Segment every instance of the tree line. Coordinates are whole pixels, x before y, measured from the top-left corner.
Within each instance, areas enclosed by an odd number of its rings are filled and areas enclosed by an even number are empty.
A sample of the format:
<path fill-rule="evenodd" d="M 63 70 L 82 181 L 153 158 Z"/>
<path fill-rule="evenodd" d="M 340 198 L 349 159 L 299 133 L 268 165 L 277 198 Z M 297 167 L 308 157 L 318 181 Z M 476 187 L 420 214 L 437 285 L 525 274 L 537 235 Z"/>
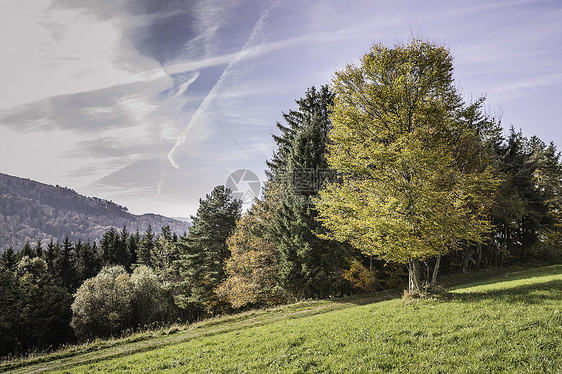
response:
<path fill-rule="evenodd" d="M 283 114 L 284 123 L 277 123 L 276 150 L 267 164 L 267 178 L 261 195 L 245 213 L 226 187 L 218 185 L 201 201 L 189 232 L 177 236 L 169 227 L 156 234 L 150 227 L 143 233 L 109 229 L 98 243 L 70 242 L 28 245 L 16 253 L 11 248 L 2 254 L 0 275 L 2 354 L 27 351 L 32 347 L 47 347 L 71 341 L 119 335 L 124 331 L 175 321 L 189 322 L 234 310 L 274 305 L 306 298 L 325 298 L 396 287 L 406 287 L 411 294 L 422 294 L 437 286 L 437 273 L 464 272 L 538 260 L 559 262 L 562 239 L 561 194 L 562 165 L 555 145 L 510 129 L 505 134 L 500 120 L 485 113 L 484 98 L 466 103 L 453 85 L 452 57 L 446 48 L 416 38 L 408 44 L 389 47 L 375 45 L 358 66 L 350 65 L 337 73 L 331 86 L 310 87 L 294 109 Z"/>

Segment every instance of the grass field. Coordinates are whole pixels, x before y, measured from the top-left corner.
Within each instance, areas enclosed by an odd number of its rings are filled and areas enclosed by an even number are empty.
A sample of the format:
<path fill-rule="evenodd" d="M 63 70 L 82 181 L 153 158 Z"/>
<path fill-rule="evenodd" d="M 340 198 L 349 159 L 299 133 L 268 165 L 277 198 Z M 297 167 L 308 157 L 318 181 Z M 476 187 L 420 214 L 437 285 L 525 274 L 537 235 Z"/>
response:
<path fill-rule="evenodd" d="M 468 284 L 449 288 L 450 294 L 437 300 L 405 301 L 385 293 L 339 300 L 306 302 L 273 309 L 249 312 L 206 321 L 193 325 L 135 335 L 125 339 L 102 342 L 68 349 L 54 354 L 2 365 L 0 369 L 23 373 L 51 371 L 73 373 L 119 372 L 134 373 L 164 372 L 171 373 L 383 373 L 391 372 L 400 373 L 495 373 L 499 372 L 532 373 L 562 373 L 562 264 L 546 267 L 496 273 Z"/>

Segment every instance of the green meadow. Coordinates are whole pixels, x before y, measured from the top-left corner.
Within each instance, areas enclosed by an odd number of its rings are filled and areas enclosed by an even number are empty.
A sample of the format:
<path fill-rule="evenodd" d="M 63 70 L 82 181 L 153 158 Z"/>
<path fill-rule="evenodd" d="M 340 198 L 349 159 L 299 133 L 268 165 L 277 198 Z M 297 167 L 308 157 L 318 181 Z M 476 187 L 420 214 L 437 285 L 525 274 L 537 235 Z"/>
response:
<path fill-rule="evenodd" d="M 399 294 L 390 292 L 339 299 L 303 302 L 276 308 L 252 311 L 212 319 L 189 325 L 144 332 L 120 339 L 93 342 L 87 345 L 71 347 L 48 355 L 40 355 L 19 361 L 4 362 L 0 367 L 0 371 L 20 372 L 105 373 L 346 373 L 558 373 L 562 372 L 562 264 L 537 268 L 513 269 L 477 274 L 461 286 L 450 286 L 461 281 L 458 277 L 449 279 L 448 293 L 433 299 L 403 300 Z"/>

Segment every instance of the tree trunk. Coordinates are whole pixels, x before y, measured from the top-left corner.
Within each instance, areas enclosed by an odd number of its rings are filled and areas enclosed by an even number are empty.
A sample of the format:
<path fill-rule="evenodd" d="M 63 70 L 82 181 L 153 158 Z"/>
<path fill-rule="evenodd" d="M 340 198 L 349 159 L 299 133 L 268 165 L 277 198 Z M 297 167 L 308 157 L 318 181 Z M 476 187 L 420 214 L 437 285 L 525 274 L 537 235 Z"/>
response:
<path fill-rule="evenodd" d="M 479 270 L 481 265 L 482 255 L 482 243 L 478 243 L 477 248 L 477 259 L 476 270 Z"/>
<path fill-rule="evenodd" d="M 409 283 L 408 292 L 411 294 L 420 292 L 420 279 L 419 260 L 417 259 L 410 259 L 408 264 L 409 276 Z"/>
<path fill-rule="evenodd" d="M 439 253 L 436 258 L 435 266 L 433 272 L 431 281 L 430 286 L 432 287 L 436 286 L 437 282 L 437 277 L 440 264 L 441 256 Z"/>
<path fill-rule="evenodd" d="M 371 284 L 374 286 L 375 282 L 375 278 L 373 268 L 373 257 L 374 256 L 370 255 L 369 260 L 369 271 Z"/>

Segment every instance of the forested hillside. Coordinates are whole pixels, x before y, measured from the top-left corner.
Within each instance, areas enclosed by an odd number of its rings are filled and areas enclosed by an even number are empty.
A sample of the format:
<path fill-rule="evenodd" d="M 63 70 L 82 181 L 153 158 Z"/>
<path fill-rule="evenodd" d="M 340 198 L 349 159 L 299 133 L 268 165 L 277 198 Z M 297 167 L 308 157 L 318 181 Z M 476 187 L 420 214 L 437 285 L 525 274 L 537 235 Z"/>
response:
<path fill-rule="evenodd" d="M 122 228 L 126 226 L 131 232 L 137 230 L 144 232 L 150 224 L 155 231 L 160 231 L 162 227 L 169 226 L 175 232 L 182 233 L 188 230 L 189 224 L 184 222 L 153 214 L 135 215 L 128 212 L 126 208 L 109 201 L 93 197 L 85 197 L 68 188 L 43 184 L 27 179 L 18 178 L 0 173 L 0 252 L 10 247 L 21 248 L 26 242 L 37 243 L 40 239 L 45 245 L 51 238 L 62 241 L 66 236 L 73 241 L 99 240 L 110 227 Z"/>

